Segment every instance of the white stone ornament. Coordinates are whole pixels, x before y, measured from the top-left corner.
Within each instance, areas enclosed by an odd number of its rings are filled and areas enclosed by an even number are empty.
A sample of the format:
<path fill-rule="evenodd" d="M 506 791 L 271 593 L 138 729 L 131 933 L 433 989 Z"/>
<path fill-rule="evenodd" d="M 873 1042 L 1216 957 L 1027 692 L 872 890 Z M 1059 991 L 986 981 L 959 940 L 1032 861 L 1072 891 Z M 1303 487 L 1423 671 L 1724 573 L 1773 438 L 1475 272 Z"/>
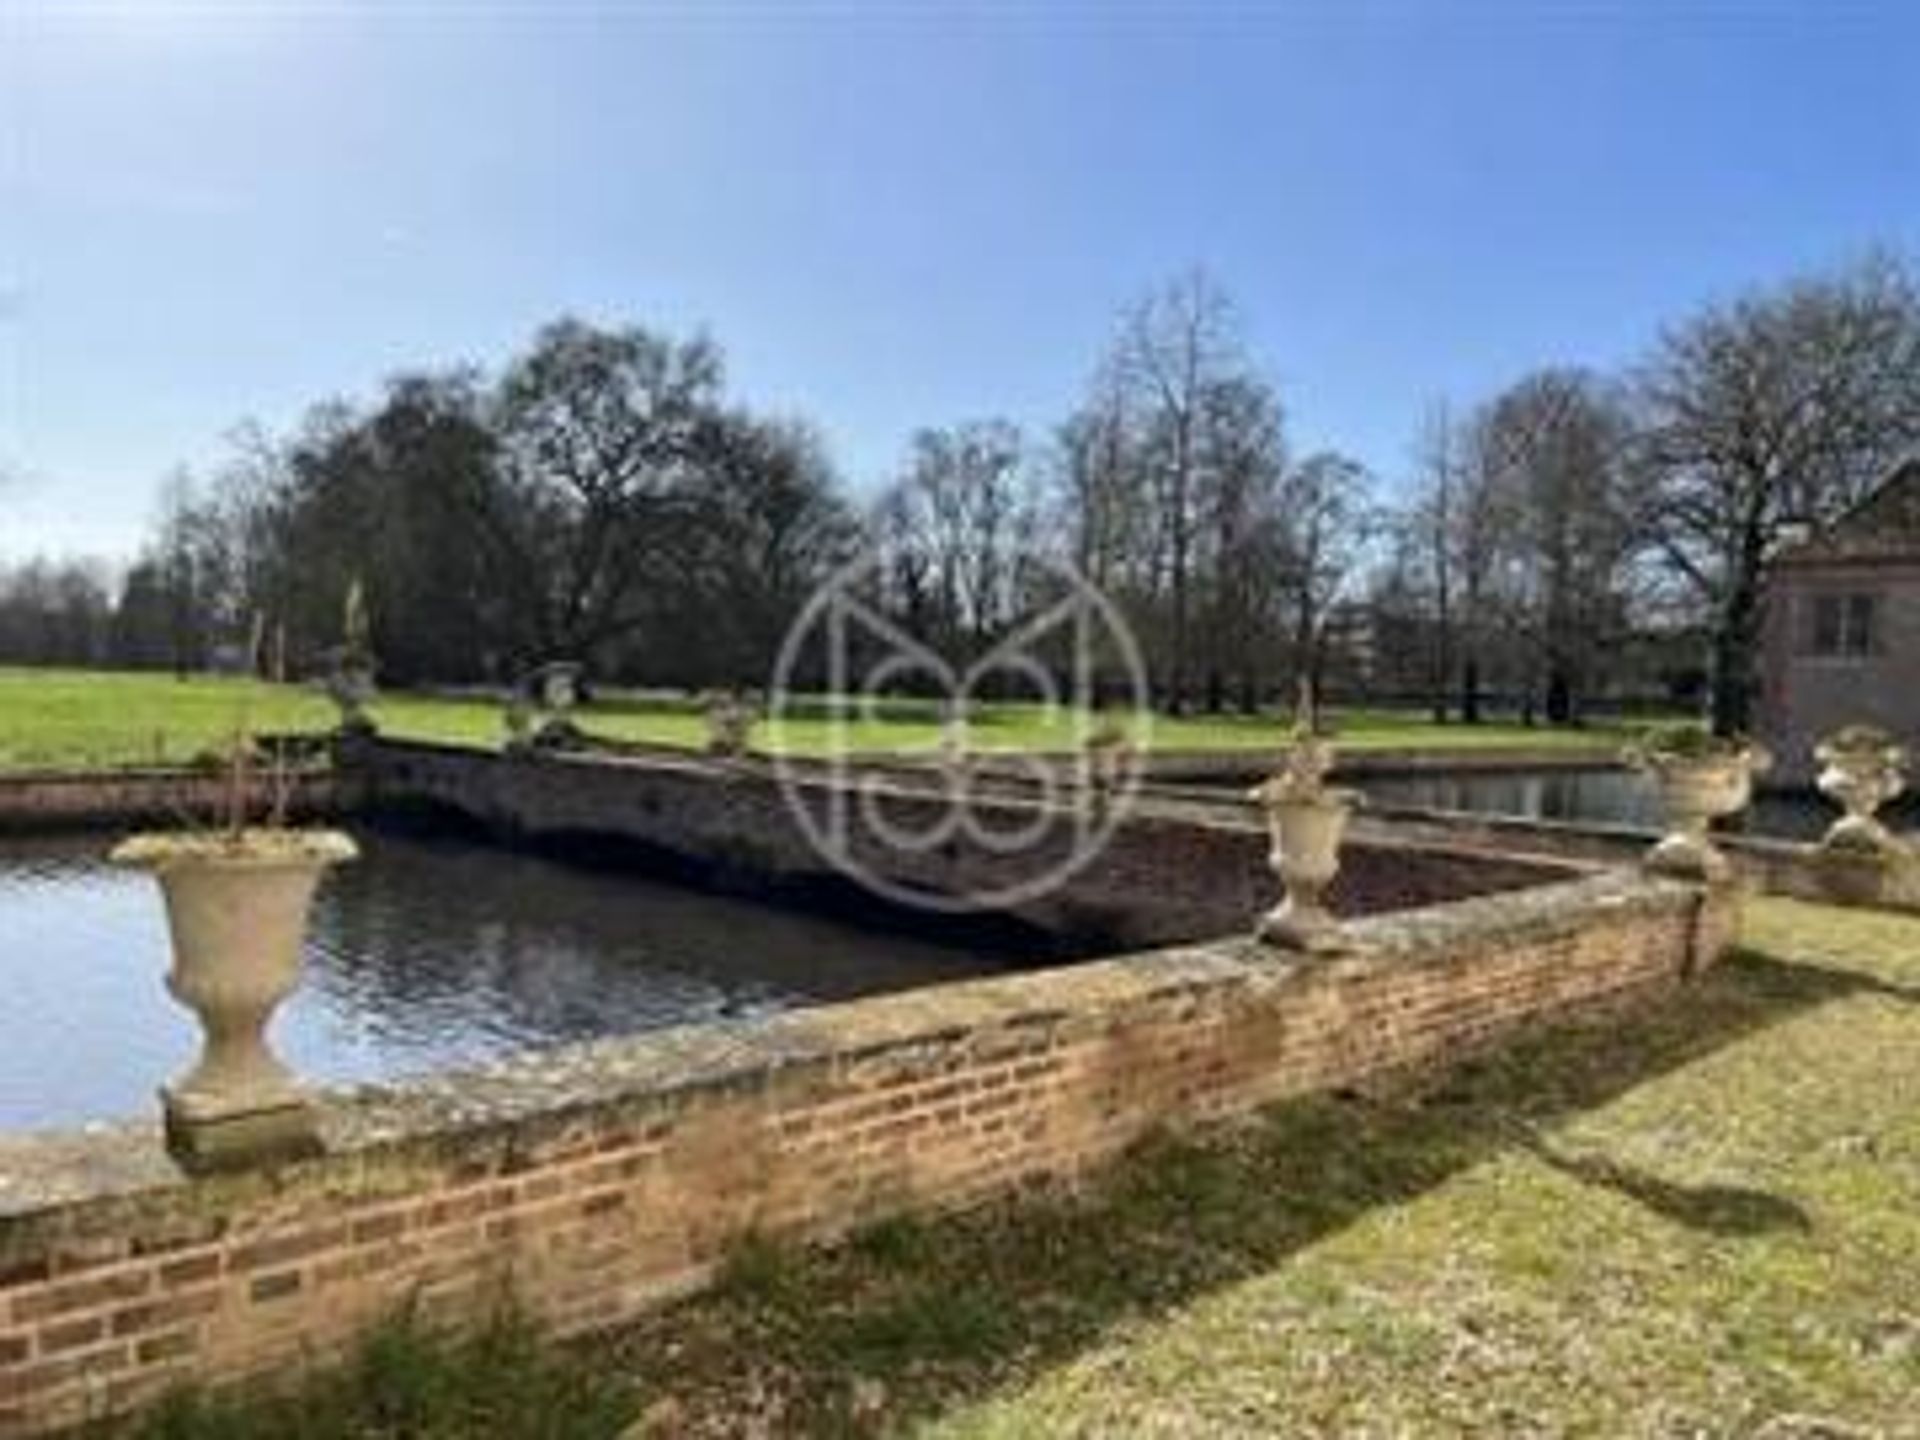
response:
<path fill-rule="evenodd" d="M 1269 863 L 1285 889 L 1282 901 L 1260 919 L 1256 932 L 1263 941 L 1295 950 L 1328 951 L 1339 947 L 1339 923 L 1325 903 L 1325 893 L 1339 873 L 1341 847 L 1358 792 L 1325 785 L 1336 751 L 1328 738 L 1303 730 L 1297 733 L 1277 772 L 1248 796 L 1266 810 L 1271 844 Z"/>
<path fill-rule="evenodd" d="M 1751 803 L 1754 778 L 1771 767 L 1771 757 L 1764 748 L 1744 741 L 1708 740 L 1686 749 L 1664 747 L 1657 741 L 1627 750 L 1628 762 L 1652 776 L 1659 788 L 1668 830 L 1647 855 L 1647 869 L 1678 878 L 1717 883 L 1731 878 L 1731 862 L 1712 841 L 1712 822 L 1739 814 Z"/>
<path fill-rule="evenodd" d="M 1886 732 L 1870 726 L 1848 726 L 1816 746 L 1815 757 L 1822 767 L 1815 782 L 1821 792 L 1841 806 L 1845 814 L 1830 827 L 1821 843 L 1828 849 L 1876 854 L 1900 849 L 1900 843 L 1877 817 L 1877 811 L 1905 792 L 1908 751 Z"/>
<path fill-rule="evenodd" d="M 308 914 L 316 887 L 327 869 L 358 854 L 352 840 L 339 832 L 265 829 L 203 834 L 135 835 L 115 848 L 111 860 L 154 873 L 165 899 L 173 946 L 167 988 L 201 1025 L 204 1046 L 196 1065 L 161 1089 L 169 1145 L 184 1164 L 215 1167 L 305 1154 L 317 1144 L 311 1111 L 299 1082 L 272 1051 L 265 1034 L 273 1012 L 298 985 Z"/>

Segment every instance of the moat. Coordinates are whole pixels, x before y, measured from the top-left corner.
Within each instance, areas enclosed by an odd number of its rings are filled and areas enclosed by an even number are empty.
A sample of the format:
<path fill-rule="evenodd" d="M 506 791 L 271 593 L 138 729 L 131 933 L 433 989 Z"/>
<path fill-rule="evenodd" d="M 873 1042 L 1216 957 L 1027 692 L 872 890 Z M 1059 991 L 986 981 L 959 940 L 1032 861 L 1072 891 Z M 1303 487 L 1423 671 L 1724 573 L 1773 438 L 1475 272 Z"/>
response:
<path fill-rule="evenodd" d="M 364 856 L 330 876 L 320 892 L 308 941 L 306 980 L 275 1018 L 274 1046 L 298 1074 L 324 1083 L 383 1080 L 568 1041 L 708 1021 L 727 1021 L 1004 969 L 1004 956 L 689 888 L 619 871 L 594 869 L 463 841 L 357 830 Z M 182 1068 L 198 1046 L 193 1021 L 165 992 L 168 942 L 161 898 L 150 877 L 113 868 L 103 860 L 112 837 L 0 838 L 0 1130 L 49 1127 L 148 1112 L 158 1081 Z"/>

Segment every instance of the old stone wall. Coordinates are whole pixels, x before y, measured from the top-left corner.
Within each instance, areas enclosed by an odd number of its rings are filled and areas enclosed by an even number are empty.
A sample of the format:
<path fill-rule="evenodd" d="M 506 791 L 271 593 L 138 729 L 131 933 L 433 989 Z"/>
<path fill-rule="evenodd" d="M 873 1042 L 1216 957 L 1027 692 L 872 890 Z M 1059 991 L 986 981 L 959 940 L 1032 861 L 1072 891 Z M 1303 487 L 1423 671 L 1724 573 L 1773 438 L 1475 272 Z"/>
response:
<path fill-rule="evenodd" d="M 0 775 L 0 832 L 36 832 L 107 825 L 123 827 L 207 823 L 222 811 L 226 781 L 215 772 L 175 769 L 66 772 L 22 772 Z M 299 815 L 325 815 L 350 807 L 352 798 L 346 792 L 351 783 L 329 772 L 310 772 L 295 776 L 291 783 L 291 809 Z"/>
<path fill-rule="evenodd" d="M 1894 846 L 1881 852 L 1852 851 L 1761 836 L 1726 833 L 1715 838 L 1743 881 L 1759 892 L 1822 903 L 1920 913 L 1920 847 L 1912 836 L 1897 837 Z M 1656 836 L 1626 827 L 1404 808 L 1374 811 L 1372 822 L 1394 830 L 1410 843 L 1433 843 L 1460 849 L 1485 849 L 1504 854 L 1534 855 L 1597 865 L 1631 865 L 1643 858 Z"/>
<path fill-rule="evenodd" d="M 1155 1126 L 1221 1117 L 1291 1095 L 1449 1059 L 1530 1022 L 1668 987 L 1710 958 L 1731 924 L 1730 896 L 1618 872 L 1353 923 L 1348 954 L 1304 962 L 1239 938 L 895 995 L 738 1024 L 704 1026 L 526 1056 L 490 1070 L 326 1097 L 323 1157 L 270 1170 L 190 1180 L 174 1169 L 145 1125 L 0 1141 L 0 1436 L 18 1436 L 144 1405 L 181 1380 L 217 1382 L 327 1362 L 403 1303 L 431 1322 L 473 1323 L 508 1295 L 554 1334 L 606 1325 L 702 1283 L 744 1232 L 820 1240 L 891 1214 L 966 1205 L 1021 1183 L 1070 1181 Z"/>
<path fill-rule="evenodd" d="M 1584 747 L 1515 744 L 1449 748 L 1428 746 L 1385 747 L 1344 750 L 1337 755 L 1332 778 L 1338 782 L 1356 782 L 1366 777 L 1525 771 L 1599 772 L 1619 768 L 1618 748 L 1598 743 Z M 1242 779 L 1252 784 L 1271 772 L 1276 758 L 1270 750 L 1188 750 L 1158 746 L 1143 759 L 1145 777 L 1156 782 L 1185 783 Z"/>
<path fill-rule="evenodd" d="M 383 741 L 356 748 L 344 762 L 378 807 L 427 804 L 458 812 L 507 837 L 554 840 L 573 836 L 622 840 L 710 871 L 776 884 L 833 880 L 834 870 L 797 820 L 794 806 L 804 807 L 823 825 L 846 788 L 824 771 L 814 780 L 805 771 L 785 793 L 764 761 L 714 762 L 691 756 L 549 756 L 522 759 L 425 744 Z M 1166 814 L 1143 807 L 1123 821 L 1087 866 L 1005 908 L 1009 913 L 1085 949 L 1157 945 L 1241 931 L 1279 898 L 1262 821 L 1249 804 L 1242 816 Z M 891 845 L 883 833 L 854 822 L 846 831 L 846 851 L 861 868 L 902 889 L 938 898 L 1006 889 L 1053 867 L 1079 839 L 1084 816 L 1071 808 L 1042 806 L 1030 797 L 1004 795 L 973 803 L 974 819 L 1005 834 L 1036 826 L 1020 846 L 1001 850 L 962 830 L 935 847 Z M 1504 891 L 1568 876 L 1578 868 L 1551 857 L 1519 857 L 1370 838 L 1347 845 L 1332 901 L 1342 915 L 1368 914 Z M 884 774 L 870 792 L 898 833 L 924 833 L 946 813 L 946 801 L 922 779 Z"/>

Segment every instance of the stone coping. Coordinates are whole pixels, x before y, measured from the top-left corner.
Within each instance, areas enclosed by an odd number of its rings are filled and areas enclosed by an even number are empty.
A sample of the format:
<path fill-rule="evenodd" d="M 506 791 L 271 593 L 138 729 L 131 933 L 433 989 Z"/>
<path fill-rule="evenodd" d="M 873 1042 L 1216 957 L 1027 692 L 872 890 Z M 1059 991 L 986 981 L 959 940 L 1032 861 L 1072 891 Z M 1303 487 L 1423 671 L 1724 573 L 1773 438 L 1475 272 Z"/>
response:
<path fill-rule="evenodd" d="M 216 809 L 224 800 L 228 780 L 217 771 L 194 767 L 146 767 L 93 770 L 0 770 L 0 833 L 165 823 Z M 301 767 L 290 771 L 290 800 L 301 814 L 330 813 L 350 806 L 350 782 L 330 767 Z"/>
<path fill-rule="evenodd" d="M 1695 906 L 1697 888 L 1624 869 L 1586 877 L 1349 922 L 1344 951 L 1309 958 L 1242 937 L 1143 951 L 1018 975 L 961 981 L 750 1020 L 713 1022 L 528 1052 L 486 1066 L 316 1093 L 325 1154 L 282 1167 L 190 1178 L 166 1156 L 157 1119 L 98 1122 L 73 1130 L 0 1135 L 0 1270 L 14 1246 L 32 1244 L 37 1217 L 68 1225 L 77 1210 L 263 1190 L 315 1173 L 353 1194 L 409 1185 L 409 1163 L 492 1144 L 509 1150 L 590 1114 L 640 1120 L 705 1096 L 829 1082 L 847 1067 L 877 1060 L 898 1066 L 969 1031 L 1106 1027 L 1130 1009 L 1174 995 L 1243 987 L 1269 991 L 1317 976 L 1355 977 L 1384 968 L 1446 963 L 1463 948 L 1574 932 L 1593 919 Z"/>
<path fill-rule="evenodd" d="M 1411 746 L 1339 749 L 1335 772 L 1360 773 L 1406 770 L 1623 769 L 1618 746 L 1598 744 L 1591 747 L 1506 745 L 1465 747 Z M 1276 730 L 1271 746 L 1150 748 L 1141 757 L 1147 770 L 1193 766 L 1203 771 L 1266 771 L 1290 741 L 1284 730 Z M 678 759 L 697 764 L 727 764 L 697 747 L 651 742 L 613 741 L 605 748 L 560 749 L 534 752 L 537 758 L 650 764 Z M 934 752 L 930 750 L 868 750 L 851 752 L 842 762 L 853 768 L 923 772 L 934 768 Z M 1014 776 L 1020 768 L 1006 762 L 1018 756 L 1054 765 L 1079 760 L 1080 753 L 1066 748 L 1019 752 L 982 747 L 969 752 L 970 758 L 991 772 Z M 384 734 L 373 737 L 383 747 L 408 748 L 437 753 L 502 753 L 499 749 Z M 836 763 L 832 757 L 797 752 L 781 758 L 796 769 L 828 769 Z M 776 757 L 764 751 L 752 750 L 732 763 L 771 768 Z"/>
<path fill-rule="evenodd" d="M 509 762 L 661 771 L 719 781 L 764 783 L 775 778 L 775 760 L 760 753 L 725 759 L 690 750 L 550 751 L 522 757 L 485 752 L 447 742 L 381 738 L 377 741 L 382 750 L 471 758 L 478 755 Z M 1130 808 L 1130 819 L 1153 821 L 1178 820 L 1224 830 L 1264 833 L 1269 828 L 1259 806 L 1219 787 L 1144 780 Z M 1416 839 L 1376 830 L 1353 834 L 1347 843 L 1372 849 L 1416 851 L 1470 860 L 1485 858 L 1485 847 L 1421 837 Z M 884 777 L 872 792 L 879 796 L 909 800 L 924 796 L 931 766 L 854 762 L 865 775 Z M 1422 811 L 1377 805 L 1361 795 L 1352 810 L 1356 821 L 1406 817 L 1438 820 L 1495 819 L 1519 829 L 1559 824 L 1571 833 L 1583 833 L 1576 824 L 1474 816 L 1468 812 Z M 1023 791 L 1010 789 L 978 798 L 976 804 L 1049 809 L 1066 817 L 1077 813 L 1073 804 L 1064 800 L 1048 804 Z M 815 757 L 793 757 L 798 784 L 823 787 L 833 778 L 830 763 Z M 1524 858 L 1541 861 L 1544 869 L 1570 875 L 1594 866 L 1580 857 L 1544 854 Z M 1619 835 L 1651 842 L 1658 835 L 1621 829 Z"/>
<path fill-rule="evenodd" d="M 1618 823 L 1509 815 L 1410 805 L 1369 804 L 1362 807 L 1361 813 L 1384 822 L 1412 822 L 1449 828 L 1462 833 L 1480 831 L 1521 840 L 1532 838 L 1548 842 L 1590 842 L 1628 856 L 1656 843 L 1664 833 L 1660 828 Z M 1817 842 L 1776 835 L 1765 835 L 1716 827 L 1712 832 L 1715 845 L 1729 852 L 1775 863 L 1813 860 L 1823 849 Z M 1915 837 L 1895 834 L 1911 847 Z M 1416 843 L 1426 849 L 1424 836 Z M 1836 807 L 1832 819 L 1841 818 Z"/>

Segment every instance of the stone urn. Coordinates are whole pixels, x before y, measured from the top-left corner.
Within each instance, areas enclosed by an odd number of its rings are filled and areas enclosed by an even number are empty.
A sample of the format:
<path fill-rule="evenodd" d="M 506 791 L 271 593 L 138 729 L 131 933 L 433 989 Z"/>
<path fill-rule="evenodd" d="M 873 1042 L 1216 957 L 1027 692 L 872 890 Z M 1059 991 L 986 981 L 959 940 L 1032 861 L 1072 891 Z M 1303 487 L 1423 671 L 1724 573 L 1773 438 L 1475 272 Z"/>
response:
<path fill-rule="evenodd" d="M 302 1087 L 270 1050 L 265 1031 L 275 1010 L 297 985 L 311 900 L 326 870 L 357 855 L 355 844 L 345 834 L 323 830 L 248 829 L 235 832 L 146 834 L 128 838 L 110 853 L 114 863 L 149 870 L 160 884 L 168 915 L 173 955 L 167 986 L 203 1029 L 203 1052 L 190 1071 L 161 1087 L 168 1145 L 183 1163 L 210 1167 L 297 1156 L 317 1146 L 312 1113 Z"/>
<path fill-rule="evenodd" d="M 532 747 L 536 714 L 533 703 L 523 691 L 517 688 L 508 694 L 503 706 L 502 719 L 505 737 L 504 748 L 508 754 L 523 754 Z"/>
<path fill-rule="evenodd" d="M 1338 948 L 1338 923 L 1325 904 L 1325 893 L 1339 872 L 1341 846 L 1358 792 L 1324 785 L 1334 757 L 1332 742 L 1318 735 L 1298 738 L 1275 774 L 1249 794 L 1266 811 L 1270 837 L 1270 864 L 1285 889 L 1281 902 L 1259 920 L 1256 932 L 1261 940 L 1296 950 L 1323 951 Z"/>
<path fill-rule="evenodd" d="M 1751 802 L 1754 777 L 1770 768 L 1771 758 L 1763 748 L 1743 740 L 1717 738 L 1696 727 L 1686 727 L 1686 733 L 1663 739 L 1657 737 L 1627 750 L 1626 761 L 1652 776 L 1658 786 L 1669 829 L 1653 848 L 1645 861 L 1649 869 L 1680 878 L 1718 882 L 1731 876 L 1731 863 L 1712 841 L 1711 824 L 1744 811 Z"/>
<path fill-rule="evenodd" d="M 707 753 L 714 758 L 729 759 L 744 757 L 748 751 L 755 717 L 753 709 L 737 693 L 720 692 L 709 697 L 704 705 L 704 716 L 707 727 Z"/>
<path fill-rule="evenodd" d="M 958 700 L 948 699 L 940 706 L 939 733 L 936 745 L 936 759 L 940 768 L 950 773 L 957 773 L 968 768 L 972 749 L 969 718 L 966 706 Z"/>
<path fill-rule="evenodd" d="M 1113 720 L 1103 720 L 1086 739 L 1083 751 L 1083 793 L 1089 808 L 1097 815 L 1105 815 L 1110 810 L 1114 796 L 1129 778 L 1136 756 L 1133 744 L 1125 729 Z"/>
<path fill-rule="evenodd" d="M 568 717 L 579 703 L 581 681 L 585 669 L 580 663 L 571 661 L 554 661 L 545 665 L 536 672 L 535 681 L 536 691 L 541 706 L 557 717 Z"/>
<path fill-rule="evenodd" d="M 327 692 L 341 713 L 341 732 L 350 735 L 371 735 L 376 727 L 366 708 L 375 694 L 375 662 L 371 639 L 371 629 L 363 582 L 356 576 L 349 585 L 343 602 L 343 641 L 329 653 L 326 686 Z"/>
<path fill-rule="evenodd" d="M 1868 726 L 1849 726 L 1822 742 L 1814 751 L 1821 768 L 1815 782 L 1820 792 L 1840 805 L 1846 814 L 1829 828 L 1821 844 L 1830 849 L 1876 853 L 1897 847 L 1898 843 L 1876 816 L 1879 809 L 1905 792 L 1908 751 L 1887 732 Z"/>
<path fill-rule="evenodd" d="M 376 694 L 374 667 L 365 655 L 342 648 L 330 656 L 324 683 L 326 693 L 339 712 L 339 730 L 349 735 L 371 735 L 376 733 L 376 725 L 367 709 Z"/>

